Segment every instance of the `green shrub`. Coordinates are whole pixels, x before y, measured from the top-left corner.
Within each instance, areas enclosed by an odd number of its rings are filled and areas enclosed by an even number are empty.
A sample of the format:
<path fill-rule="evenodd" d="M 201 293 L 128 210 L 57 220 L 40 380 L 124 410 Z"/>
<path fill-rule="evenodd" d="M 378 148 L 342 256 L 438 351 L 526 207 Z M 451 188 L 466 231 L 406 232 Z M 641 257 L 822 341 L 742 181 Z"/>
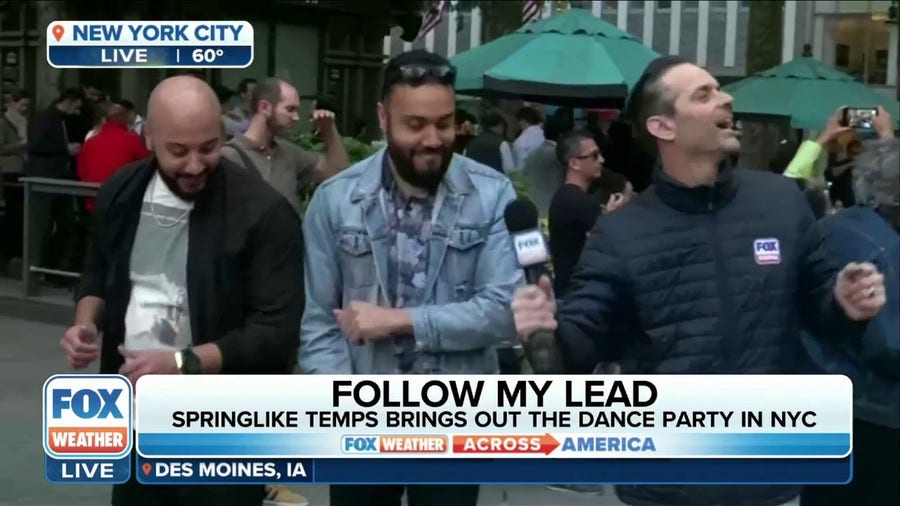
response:
<path fill-rule="evenodd" d="M 365 143 L 350 137 L 343 137 L 343 144 L 348 156 L 351 165 L 363 160 L 376 153 L 380 148 L 379 146 Z M 307 151 L 324 154 L 325 152 L 325 147 L 323 143 L 319 142 L 313 133 L 308 133 L 297 136 L 294 140 L 297 146 Z M 311 184 L 299 190 L 302 210 L 305 209 L 317 186 L 316 184 Z"/>
<path fill-rule="evenodd" d="M 531 188 L 531 183 L 520 171 L 510 173 L 508 176 L 512 184 L 518 198 L 528 198 Z"/>

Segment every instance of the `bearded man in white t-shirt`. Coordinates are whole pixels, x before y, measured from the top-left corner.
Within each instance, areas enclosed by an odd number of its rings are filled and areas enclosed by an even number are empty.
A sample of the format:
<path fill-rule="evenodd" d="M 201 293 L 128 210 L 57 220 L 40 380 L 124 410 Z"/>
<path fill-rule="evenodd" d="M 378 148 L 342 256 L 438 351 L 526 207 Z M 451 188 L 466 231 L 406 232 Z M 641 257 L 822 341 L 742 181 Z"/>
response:
<path fill-rule="evenodd" d="M 81 370 L 100 357 L 100 373 L 126 375 L 133 383 L 146 374 L 281 374 L 293 370 L 304 303 L 301 222 L 289 203 L 256 174 L 220 157 L 224 136 L 216 94 L 207 84 L 191 76 L 178 76 L 161 82 L 150 96 L 145 136 L 153 157 L 119 169 L 100 189 L 96 203 L 96 228 L 78 295 L 75 322 L 60 341 L 71 367 Z M 133 480 L 113 487 L 112 505 L 140 506 L 149 504 L 259 506 L 265 493 L 262 485 L 216 486 L 147 486 Z"/>

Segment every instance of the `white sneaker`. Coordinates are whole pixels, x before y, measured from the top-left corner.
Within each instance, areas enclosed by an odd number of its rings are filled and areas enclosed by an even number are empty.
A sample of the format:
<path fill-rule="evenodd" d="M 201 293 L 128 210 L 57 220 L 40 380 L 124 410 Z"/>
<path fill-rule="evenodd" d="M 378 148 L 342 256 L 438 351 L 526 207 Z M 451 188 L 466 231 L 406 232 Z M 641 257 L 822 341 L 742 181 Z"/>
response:
<path fill-rule="evenodd" d="M 601 485 L 551 485 L 546 488 L 556 491 L 571 493 L 577 493 L 582 495 L 601 496 L 605 494 L 605 487 Z"/>
<path fill-rule="evenodd" d="M 290 490 L 286 487 L 282 485 L 266 485 L 266 498 L 262 501 L 262 506 L 309 506 L 309 502 L 307 498 Z"/>

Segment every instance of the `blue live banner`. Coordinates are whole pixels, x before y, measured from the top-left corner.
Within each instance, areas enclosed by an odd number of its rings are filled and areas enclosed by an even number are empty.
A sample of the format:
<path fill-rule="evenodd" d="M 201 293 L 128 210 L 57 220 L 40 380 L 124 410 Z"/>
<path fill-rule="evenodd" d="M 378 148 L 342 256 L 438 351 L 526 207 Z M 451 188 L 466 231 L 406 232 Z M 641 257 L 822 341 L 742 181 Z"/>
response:
<path fill-rule="evenodd" d="M 198 67 L 235 68 L 245 68 L 253 62 L 253 46 L 172 46 L 48 46 L 48 62 L 55 67 L 98 67 L 121 68 Z"/>
<path fill-rule="evenodd" d="M 48 482 L 56 484 L 118 484 L 127 482 L 131 477 L 131 456 L 115 459 L 103 460 L 83 458 L 67 459 L 55 458 L 49 455 L 45 455 L 45 476 Z"/>
<path fill-rule="evenodd" d="M 246 68 L 252 64 L 254 57 L 254 39 L 252 23 L 244 21 L 52 21 L 47 27 L 47 61 L 54 68 Z"/>
<path fill-rule="evenodd" d="M 841 459 L 580 459 L 328 459 L 279 458 L 137 458 L 134 472 L 138 482 L 146 484 L 239 484 L 302 483 L 325 484 L 396 484 L 399 476 L 405 484 L 629 484 L 846 484 L 852 479 L 852 455 Z"/>

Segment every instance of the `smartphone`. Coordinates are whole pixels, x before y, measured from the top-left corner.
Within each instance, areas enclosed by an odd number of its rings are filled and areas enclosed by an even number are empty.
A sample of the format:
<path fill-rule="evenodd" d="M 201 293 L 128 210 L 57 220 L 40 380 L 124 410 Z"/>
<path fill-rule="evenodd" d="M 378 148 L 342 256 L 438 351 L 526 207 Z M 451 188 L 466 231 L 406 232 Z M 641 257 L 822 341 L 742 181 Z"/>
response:
<path fill-rule="evenodd" d="M 848 108 L 843 109 L 842 126 L 859 129 L 873 129 L 873 124 L 872 123 L 879 111 L 875 108 Z"/>

